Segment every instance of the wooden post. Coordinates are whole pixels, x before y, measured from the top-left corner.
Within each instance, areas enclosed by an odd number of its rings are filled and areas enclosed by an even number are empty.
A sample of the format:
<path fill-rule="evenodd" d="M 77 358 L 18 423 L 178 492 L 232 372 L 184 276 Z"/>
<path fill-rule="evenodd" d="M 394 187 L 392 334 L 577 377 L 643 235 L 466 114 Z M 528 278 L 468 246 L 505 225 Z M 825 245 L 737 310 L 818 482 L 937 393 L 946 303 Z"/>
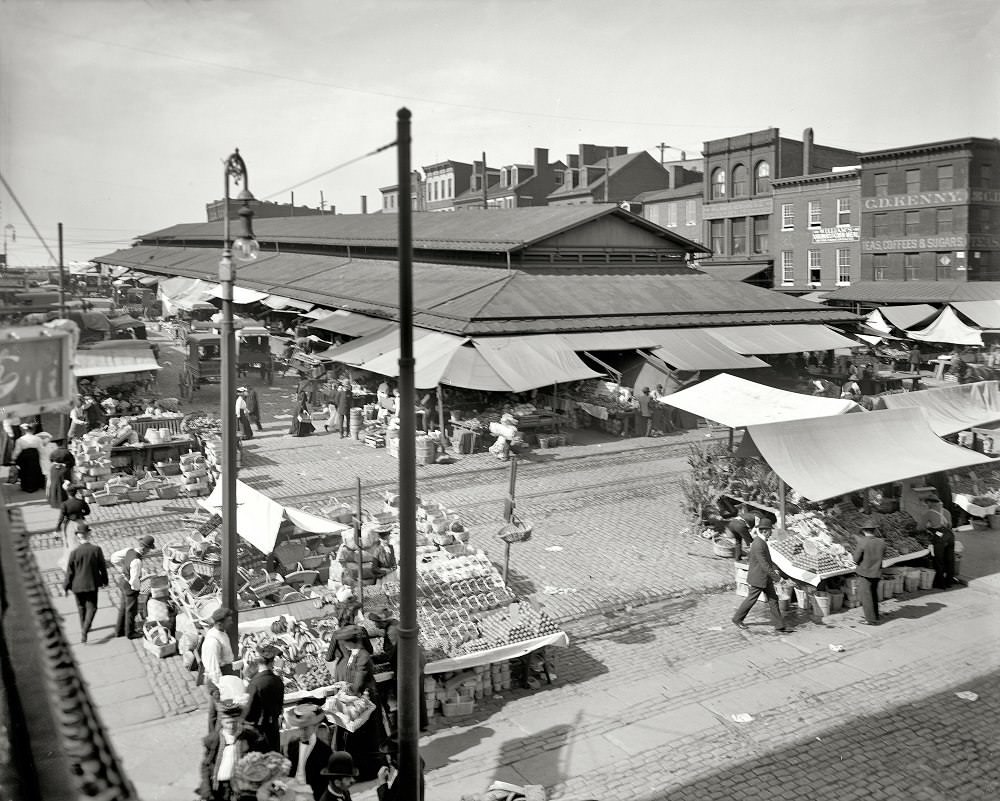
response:
<path fill-rule="evenodd" d="M 449 443 L 446 432 L 446 422 L 444 416 L 443 391 L 440 382 L 437 386 L 437 399 L 440 431 L 441 437 L 440 441 L 443 454 L 446 450 L 450 443 Z"/>
<path fill-rule="evenodd" d="M 355 536 L 355 541 L 358 552 L 358 596 L 363 612 L 364 604 L 363 573 L 363 557 L 361 544 L 362 512 L 361 485 L 361 479 L 357 476 L 357 493 L 356 497 L 357 509 L 353 524 Z"/>
<path fill-rule="evenodd" d="M 779 481 L 778 516 L 778 525 L 779 529 L 785 529 L 786 505 L 786 484 L 779 476 Z"/>
<path fill-rule="evenodd" d="M 505 524 L 509 524 L 513 517 L 514 509 L 516 505 L 515 498 L 517 467 L 517 458 L 512 453 L 510 466 L 508 492 L 504 506 L 504 518 Z M 505 552 L 504 559 L 503 580 L 506 586 L 508 574 L 510 550 L 511 544 L 505 541 Z"/>

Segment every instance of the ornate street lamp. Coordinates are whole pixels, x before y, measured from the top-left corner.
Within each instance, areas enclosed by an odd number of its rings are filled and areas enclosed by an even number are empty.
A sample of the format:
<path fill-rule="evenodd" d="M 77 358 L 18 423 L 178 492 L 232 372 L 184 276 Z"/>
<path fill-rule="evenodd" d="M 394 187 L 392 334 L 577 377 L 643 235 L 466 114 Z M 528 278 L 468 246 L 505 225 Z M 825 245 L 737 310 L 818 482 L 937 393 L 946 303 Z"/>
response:
<path fill-rule="evenodd" d="M 233 294 L 235 274 L 234 261 L 243 262 L 254 260 L 259 252 L 259 247 L 253 235 L 251 222 L 253 213 L 248 204 L 254 199 L 248 188 L 248 174 L 245 162 L 237 149 L 226 159 L 224 168 L 223 251 L 219 266 L 219 276 L 222 292 L 222 310 L 221 333 L 222 355 L 221 411 L 223 448 L 222 487 L 223 536 L 222 543 L 222 604 L 233 611 L 232 625 L 229 634 L 235 655 L 238 644 L 237 551 L 236 468 L 237 442 L 237 422 L 235 413 L 236 353 L 233 308 Z M 243 188 L 237 197 L 244 204 L 238 213 L 244 225 L 242 235 L 230 244 L 230 178 L 237 186 L 242 182 Z"/>

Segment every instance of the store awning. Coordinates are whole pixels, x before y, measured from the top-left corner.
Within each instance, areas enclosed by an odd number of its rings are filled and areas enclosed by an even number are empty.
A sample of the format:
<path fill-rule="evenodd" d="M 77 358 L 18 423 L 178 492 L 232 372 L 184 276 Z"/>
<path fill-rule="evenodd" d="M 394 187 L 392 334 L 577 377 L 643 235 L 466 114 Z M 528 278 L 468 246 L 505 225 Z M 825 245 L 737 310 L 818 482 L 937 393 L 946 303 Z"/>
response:
<path fill-rule="evenodd" d="M 145 353 L 132 347 L 118 349 L 78 350 L 74 358 L 74 373 L 77 378 L 154 371 L 161 369 L 148 346 Z"/>
<path fill-rule="evenodd" d="M 953 309 L 968 319 L 979 328 L 996 330 L 1000 329 L 1000 301 L 992 300 L 984 301 L 963 301 L 950 304 Z"/>
<path fill-rule="evenodd" d="M 266 293 L 233 285 L 233 302 L 238 305 L 244 305 L 262 301 L 269 296 Z M 212 287 L 210 293 L 212 297 L 222 299 L 222 286 L 217 284 Z"/>
<path fill-rule="evenodd" d="M 307 325 L 311 327 L 348 336 L 359 337 L 374 333 L 385 329 L 392 321 L 344 310 L 324 311 L 323 315 Z"/>
<path fill-rule="evenodd" d="M 821 351 L 857 347 L 856 341 L 848 338 L 823 325 L 790 324 L 784 325 L 738 326 L 700 329 L 719 341 L 731 350 L 744 355 L 755 355 L 797 353 L 805 351 Z"/>
<path fill-rule="evenodd" d="M 880 396 L 879 400 L 889 409 L 895 409 L 915 407 L 922 409 L 932 430 L 940 437 L 977 426 L 981 426 L 1000 421 L 1000 381 L 984 381 L 962 385 L 955 385 L 919 391 Z"/>
<path fill-rule="evenodd" d="M 152 286 L 162 279 L 158 276 L 147 275 L 140 278 L 138 283 L 143 286 Z"/>
<path fill-rule="evenodd" d="M 701 329 L 677 329 L 656 331 L 657 347 L 652 351 L 656 356 L 677 369 L 688 370 L 726 370 L 770 367 L 767 363 L 753 356 L 747 356 L 735 351 Z"/>
<path fill-rule="evenodd" d="M 472 341 L 475 347 L 483 357 L 510 386 L 516 392 L 563 383 L 603 376 L 587 366 L 560 335 L 530 335 L 521 337 L 477 337 Z"/>
<path fill-rule="evenodd" d="M 303 312 L 307 312 L 313 308 L 314 304 L 309 302 L 301 301 L 274 294 L 270 294 L 263 298 L 261 302 L 266 306 L 276 311 L 287 310 L 297 310 Z"/>
<path fill-rule="evenodd" d="M 949 305 L 925 328 L 918 331 L 908 330 L 907 335 L 910 339 L 927 342 L 972 346 L 983 346 L 981 332 L 961 322 L 953 309 Z"/>
<path fill-rule="evenodd" d="M 880 334 L 890 335 L 892 331 L 892 327 L 882 314 L 880 310 L 877 309 L 870 312 L 865 321 L 865 326 Z"/>
<path fill-rule="evenodd" d="M 663 402 L 714 422 L 733 428 L 738 428 L 765 423 L 821 417 L 862 411 L 861 406 L 849 400 L 816 397 L 774 388 L 724 373 L 665 397 Z"/>
<path fill-rule="evenodd" d="M 293 507 L 285 506 L 237 479 L 236 486 L 237 533 L 265 554 L 270 554 L 274 549 L 280 525 L 285 518 L 301 529 L 311 533 L 338 533 L 350 528 L 342 524 L 323 518 Z M 214 514 L 222 514 L 222 486 L 220 482 L 209 496 L 198 501 L 201 507 Z"/>
<path fill-rule="evenodd" d="M 951 470 L 995 461 L 980 453 L 944 442 L 931 429 L 922 411 L 915 407 L 841 416 L 826 417 L 749 426 L 736 455 L 749 456 L 759 454 L 785 483 L 813 502 L 865 488 L 941 471 Z"/>
<path fill-rule="evenodd" d="M 881 307 L 878 311 L 888 324 L 902 330 L 907 330 L 912 327 L 918 326 L 928 321 L 938 313 L 938 309 L 928 304 L 911 304 L 913 305 L 889 306 Z"/>

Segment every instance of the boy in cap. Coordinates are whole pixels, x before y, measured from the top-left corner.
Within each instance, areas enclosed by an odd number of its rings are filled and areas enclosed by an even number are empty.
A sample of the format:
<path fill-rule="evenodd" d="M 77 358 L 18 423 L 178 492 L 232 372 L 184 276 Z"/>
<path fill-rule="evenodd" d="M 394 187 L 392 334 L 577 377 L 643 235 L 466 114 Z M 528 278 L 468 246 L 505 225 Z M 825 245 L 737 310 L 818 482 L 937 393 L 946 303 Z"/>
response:
<path fill-rule="evenodd" d="M 142 636 L 135 626 L 135 619 L 138 612 L 139 587 L 142 575 L 142 558 L 156 547 L 154 539 L 151 535 L 144 535 L 138 538 L 136 546 L 120 550 L 112 555 L 111 562 L 122 572 L 117 582 L 121 597 L 116 627 L 116 637 L 138 638 Z"/>
<path fill-rule="evenodd" d="M 775 632 L 781 634 L 789 633 L 789 629 L 785 628 L 779 606 L 772 575 L 775 569 L 771 560 L 767 542 L 772 530 L 772 522 L 767 518 L 760 518 L 752 531 L 753 541 L 748 552 L 748 566 L 747 581 L 749 590 L 747 597 L 737 609 L 732 619 L 733 624 L 744 630 L 749 628 L 743 621 L 762 593 L 766 598 Z"/>
<path fill-rule="evenodd" d="M 327 789 L 318 801 L 351 801 L 351 795 L 349 789 L 355 782 L 358 773 L 354 766 L 352 756 L 344 751 L 334 751 L 329 758 L 326 766 L 320 772 L 327 780 Z"/>
<path fill-rule="evenodd" d="M 877 625 L 880 618 L 878 602 L 878 585 L 881 577 L 885 547 L 885 541 L 878 536 L 879 526 L 875 519 L 869 518 L 862 522 L 860 529 L 863 536 L 858 542 L 852 558 L 857 565 L 856 574 L 861 580 L 863 586 L 859 589 L 865 618 L 861 622 L 866 625 Z"/>
<path fill-rule="evenodd" d="M 208 704 L 208 729 L 209 733 L 215 730 L 218 716 L 218 703 L 220 695 L 218 685 L 223 675 L 233 675 L 242 667 L 242 663 L 235 659 L 227 632 L 228 627 L 234 616 L 232 610 L 226 607 L 220 607 L 212 613 L 212 628 L 206 632 L 199 656 L 202 672 L 201 678 L 205 688 Z"/>

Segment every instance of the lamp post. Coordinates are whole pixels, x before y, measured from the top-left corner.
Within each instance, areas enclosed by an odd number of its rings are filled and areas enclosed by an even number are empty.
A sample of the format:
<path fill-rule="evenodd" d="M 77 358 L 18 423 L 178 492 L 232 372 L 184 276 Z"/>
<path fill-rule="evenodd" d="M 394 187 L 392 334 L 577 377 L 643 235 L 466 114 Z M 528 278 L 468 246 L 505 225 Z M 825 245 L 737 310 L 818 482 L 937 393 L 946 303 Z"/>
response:
<path fill-rule="evenodd" d="M 236 480 L 237 426 L 235 411 L 236 355 L 233 309 L 233 295 L 235 272 L 234 261 L 249 261 L 255 259 L 259 250 L 253 235 L 251 221 L 253 213 L 248 204 L 253 197 L 248 188 L 248 175 L 245 163 L 237 148 L 224 162 L 223 251 L 219 266 L 219 278 L 222 291 L 222 310 L 221 333 L 222 357 L 221 410 L 223 447 L 222 484 L 222 506 L 223 528 L 222 553 L 222 604 L 234 612 L 229 636 L 235 655 L 238 641 L 237 562 Z M 230 179 L 244 186 L 237 198 L 245 203 L 239 212 L 244 227 L 243 234 L 230 245 Z"/>
<path fill-rule="evenodd" d="M 7 243 L 8 239 L 7 235 L 9 230 L 11 235 L 10 240 L 15 243 L 16 239 L 16 230 L 14 224 L 8 224 L 4 226 L 3 255 L 3 262 L 2 266 L 5 271 L 8 267 L 7 254 Z"/>

